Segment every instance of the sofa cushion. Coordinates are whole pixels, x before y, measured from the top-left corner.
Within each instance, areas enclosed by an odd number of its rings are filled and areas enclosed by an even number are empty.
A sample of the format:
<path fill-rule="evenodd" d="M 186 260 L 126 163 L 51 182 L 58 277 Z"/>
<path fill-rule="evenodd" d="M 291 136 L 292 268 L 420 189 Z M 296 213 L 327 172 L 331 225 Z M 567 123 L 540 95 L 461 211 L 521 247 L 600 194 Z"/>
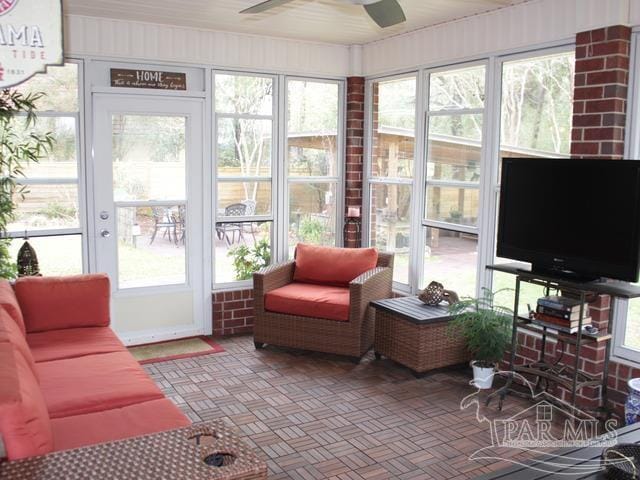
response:
<path fill-rule="evenodd" d="M 21 309 L 19 305 L 13 288 L 8 280 L 0 280 L 0 307 L 4 308 L 12 319 L 14 320 L 24 335 L 26 333 L 24 321 Z"/>
<path fill-rule="evenodd" d="M 294 277 L 294 281 L 319 284 L 347 287 L 351 281 L 363 273 L 377 266 L 378 254 L 376 248 L 362 248 L 354 249 L 318 246 L 302 244 L 297 244 L 296 251 Z"/>
<path fill-rule="evenodd" d="M 265 309 L 269 311 L 301 316 L 320 318 L 339 321 L 349 321 L 350 292 L 348 288 L 295 282 L 269 292 L 265 296 Z"/>
<path fill-rule="evenodd" d="M 116 352 L 36 363 L 36 368 L 47 407 L 52 419 L 118 408 L 150 400 L 163 398 L 163 394 L 134 358 L 127 352 Z"/>
<path fill-rule="evenodd" d="M 11 460 L 49 453 L 53 450 L 53 443 L 51 425 L 45 402 L 37 380 L 27 361 L 23 358 L 21 354 L 12 344 L 0 341 L 0 434 L 7 452 L 7 456 Z"/>
<path fill-rule="evenodd" d="M 108 327 L 86 327 L 84 328 L 74 328 L 41 332 L 29 333 L 26 338 L 35 362 L 40 362 L 81 357 L 87 355 L 126 351 L 125 347 L 112 330 Z"/>
<path fill-rule="evenodd" d="M 54 448 L 56 451 L 70 449 L 104 442 L 111 441 L 178 428 L 190 425 L 189 419 L 168 399 L 158 399 L 110 410 L 61 418 L 53 419 L 52 424 Z"/>
<path fill-rule="evenodd" d="M 4 308 L 0 307 L 0 342 L 4 342 L 12 344 L 14 348 L 18 351 L 26 361 L 33 373 L 37 376 L 33 357 L 24 335 L 18 324 L 9 315 Z"/>
<path fill-rule="evenodd" d="M 109 278 L 102 274 L 60 277 L 23 277 L 17 280 L 15 286 L 16 296 L 21 307 L 27 332 L 33 332 L 82 327 L 108 326 L 110 322 L 109 312 L 110 300 Z"/>

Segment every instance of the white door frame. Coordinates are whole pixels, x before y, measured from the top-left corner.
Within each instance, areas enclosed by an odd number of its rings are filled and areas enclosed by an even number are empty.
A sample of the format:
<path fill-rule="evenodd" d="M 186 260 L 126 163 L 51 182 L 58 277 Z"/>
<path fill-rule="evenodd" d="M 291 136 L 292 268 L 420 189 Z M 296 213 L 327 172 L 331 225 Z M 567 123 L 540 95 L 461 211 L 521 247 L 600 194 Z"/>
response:
<path fill-rule="evenodd" d="M 172 97 L 168 96 L 94 93 L 92 98 L 93 122 L 92 176 L 89 180 L 93 197 L 93 215 L 89 246 L 98 271 L 106 271 L 112 279 L 112 310 L 117 314 L 117 303 L 141 299 L 150 305 L 172 294 L 193 294 L 193 309 L 192 322 L 168 326 L 129 330 L 123 327 L 123 319 L 114 318 L 114 328 L 126 344 L 134 344 L 154 342 L 175 338 L 211 334 L 212 329 L 211 314 L 210 267 L 204 263 L 211 246 L 210 235 L 204 235 L 211 231 L 210 211 L 205 207 L 207 199 L 210 195 L 211 182 L 204 155 L 205 141 L 205 101 L 201 98 Z M 111 150 L 111 117 L 112 113 L 164 115 L 178 115 L 186 117 L 187 124 L 186 153 L 187 157 L 186 174 L 187 232 L 185 244 L 187 263 L 185 284 L 119 289 L 117 277 L 117 223 L 115 217 L 116 205 L 113 200 Z M 101 230 L 108 230 L 112 235 L 106 239 L 101 236 Z M 99 217 L 102 211 L 109 212 L 109 218 L 104 220 Z"/>

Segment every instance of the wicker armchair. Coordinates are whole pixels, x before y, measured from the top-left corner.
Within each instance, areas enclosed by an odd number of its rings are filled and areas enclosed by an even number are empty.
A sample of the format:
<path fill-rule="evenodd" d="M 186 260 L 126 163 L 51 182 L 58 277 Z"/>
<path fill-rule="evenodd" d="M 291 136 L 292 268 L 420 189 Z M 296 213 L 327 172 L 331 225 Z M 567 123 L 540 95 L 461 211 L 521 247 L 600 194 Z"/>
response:
<path fill-rule="evenodd" d="M 255 313 L 254 340 L 256 348 L 261 348 L 267 344 L 348 356 L 360 359 L 372 346 L 374 337 L 374 310 L 369 305 L 372 300 L 392 297 L 393 254 L 379 253 L 377 267 L 362 274 L 350 282 L 349 287 L 350 301 L 349 320 L 345 322 L 273 312 L 265 310 L 264 297 L 266 293 L 289 284 L 293 281 L 295 262 L 291 261 L 269 266 L 254 274 L 254 309 Z"/>

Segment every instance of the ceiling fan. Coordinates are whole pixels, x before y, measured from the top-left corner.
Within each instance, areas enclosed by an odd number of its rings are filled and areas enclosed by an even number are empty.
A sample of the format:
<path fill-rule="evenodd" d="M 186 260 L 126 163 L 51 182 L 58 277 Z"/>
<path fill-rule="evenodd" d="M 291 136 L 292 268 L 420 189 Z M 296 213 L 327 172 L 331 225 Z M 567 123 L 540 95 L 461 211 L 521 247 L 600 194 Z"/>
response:
<path fill-rule="evenodd" d="M 398 24 L 406 21 L 406 17 L 401 6 L 397 0 L 341 0 L 344 2 L 356 5 L 362 5 L 368 14 L 380 27 L 384 28 Z M 241 11 L 240 14 L 250 14 L 261 13 L 294 0 L 267 0 Z"/>

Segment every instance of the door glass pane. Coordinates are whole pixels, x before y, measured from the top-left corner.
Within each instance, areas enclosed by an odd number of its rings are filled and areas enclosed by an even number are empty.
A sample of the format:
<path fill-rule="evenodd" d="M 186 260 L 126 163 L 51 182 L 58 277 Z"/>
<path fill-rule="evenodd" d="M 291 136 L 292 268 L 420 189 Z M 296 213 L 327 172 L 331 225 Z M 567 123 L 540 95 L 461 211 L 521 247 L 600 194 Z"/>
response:
<path fill-rule="evenodd" d="M 432 179 L 454 181 L 479 182 L 480 176 L 480 170 L 482 119 L 481 115 L 432 116 L 429 121 L 429 129 L 427 175 L 428 181 Z"/>
<path fill-rule="evenodd" d="M 182 116 L 125 115 L 119 114 L 112 117 L 112 144 L 114 201 L 123 201 L 175 200 L 186 198 L 185 147 L 186 118 Z"/>
<path fill-rule="evenodd" d="M 119 288 L 182 284 L 186 282 L 186 257 L 185 253 L 186 227 L 186 209 L 183 204 L 169 207 L 162 206 L 152 207 L 127 207 L 117 208 L 118 259 L 118 282 Z"/>
<path fill-rule="evenodd" d="M 444 285 L 445 289 L 454 290 L 460 297 L 467 296 L 476 297 L 477 250 L 478 236 L 449 230 L 425 227 L 426 239 L 424 257 L 424 276 L 421 283 L 421 288 L 425 288 L 431 281 L 436 281 Z"/>
<path fill-rule="evenodd" d="M 218 122 L 217 139 L 218 137 L 217 162 L 219 176 L 271 176 L 272 120 L 264 120 L 229 118 L 220 118 Z"/>
<path fill-rule="evenodd" d="M 287 86 L 287 92 L 288 124 L 287 135 L 289 147 L 289 172 L 291 176 L 325 175 L 332 176 L 337 175 L 337 160 L 338 156 L 337 147 L 339 92 L 338 83 L 327 83 L 296 80 L 289 80 Z"/>
<path fill-rule="evenodd" d="M 371 184 L 370 245 L 382 251 L 395 252 L 394 267 L 394 281 L 408 285 L 409 279 L 410 224 L 411 186 L 394 184 Z"/>
<path fill-rule="evenodd" d="M 429 87 L 430 93 L 429 104 L 430 110 L 443 110 L 477 108 L 482 108 L 484 105 L 485 89 L 485 67 L 482 66 L 461 69 L 431 74 Z"/>
<path fill-rule="evenodd" d="M 426 200 L 427 214 L 427 219 L 462 225 L 477 226 L 479 201 L 479 188 L 449 187 L 427 186 L 427 196 Z"/>
<path fill-rule="evenodd" d="M 225 181 L 223 182 L 218 182 L 218 209 L 217 216 L 243 216 L 268 215 L 271 211 L 271 182 L 231 182 Z"/>
<path fill-rule="evenodd" d="M 628 301 L 627 319 L 625 326 L 624 346 L 640 351 L 640 299 L 632 299 Z"/>
<path fill-rule="evenodd" d="M 371 166 L 372 176 L 381 177 L 411 177 L 413 173 L 413 168 L 415 136 L 416 96 L 416 77 L 373 83 L 373 113 L 372 160 Z"/>
<path fill-rule="evenodd" d="M 20 232 L 27 230 L 37 230 L 63 228 L 80 228 L 78 209 L 78 188 L 76 184 L 49 184 L 35 185 L 27 185 L 23 199 L 19 193 L 15 195 L 14 201 L 16 205 L 15 219 L 8 226 L 6 230 Z"/>
<path fill-rule="evenodd" d="M 48 276 L 76 275 L 83 273 L 82 256 L 82 235 L 65 235 L 66 236 L 31 237 L 27 239 L 36 252 L 41 275 Z M 24 239 L 12 239 L 10 246 L 10 255 L 16 261 L 19 250 L 24 243 Z"/>
<path fill-rule="evenodd" d="M 273 82 L 272 78 L 252 76 L 219 74 L 215 73 L 215 110 L 219 113 L 226 113 L 271 115 L 272 111 L 273 95 Z"/>
<path fill-rule="evenodd" d="M 296 244 L 300 242 L 323 245 L 335 245 L 335 236 L 336 214 L 335 205 L 336 197 L 335 192 L 337 186 L 333 183 L 290 183 L 289 208 L 289 246 L 291 255 Z"/>
<path fill-rule="evenodd" d="M 215 282 L 222 283 L 252 279 L 252 273 L 269 264 L 271 260 L 271 221 L 257 222 L 237 222 L 221 221 L 216 224 L 214 240 L 215 248 Z"/>

